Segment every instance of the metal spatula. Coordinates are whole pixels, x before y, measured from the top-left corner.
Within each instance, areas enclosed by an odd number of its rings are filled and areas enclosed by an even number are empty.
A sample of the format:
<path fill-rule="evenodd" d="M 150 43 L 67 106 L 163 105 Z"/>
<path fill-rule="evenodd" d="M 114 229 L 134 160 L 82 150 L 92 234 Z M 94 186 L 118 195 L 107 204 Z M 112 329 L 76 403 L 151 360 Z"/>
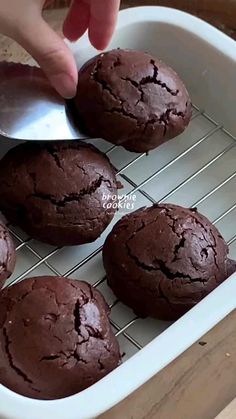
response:
<path fill-rule="evenodd" d="M 21 140 L 62 140 L 85 139 L 86 135 L 75 126 L 66 103 L 54 90 L 50 85 L 43 73 L 39 68 L 21 64 L 2 62 L 0 64 L 0 136 L 12 139 Z"/>

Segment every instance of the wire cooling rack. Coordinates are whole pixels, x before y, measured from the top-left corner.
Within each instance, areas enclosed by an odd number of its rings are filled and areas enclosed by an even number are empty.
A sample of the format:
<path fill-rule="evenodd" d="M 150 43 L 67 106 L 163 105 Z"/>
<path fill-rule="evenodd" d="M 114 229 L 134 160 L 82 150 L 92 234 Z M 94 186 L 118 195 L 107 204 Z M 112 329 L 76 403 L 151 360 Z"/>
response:
<path fill-rule="evenodd" d="M 228 132 L 208 115 L 197 107 L 193 105 L 193 115 L 190 125 L 184 134 L 154 150 L 150 155 L 130 153 L 119 147 L 113 146 L 102 140 L 92 140 L 96 146 L 106 153 L 117 170 L 117 178 L 125 185 L 121 195 L 135 196 L 135 209 L 158 202 L 170 202 L 189 207 L 196 207 L 216 224 L 230 246 L 230 256 L 236 259 L 236 225 L 233 221 L 236 215 L 236 173 L 235 169 L 236 155 L 236 138 Z M 101 257 L 102 246 L 106 236 L 114 224 L 124 214 L 119 211 L 105 233 L 94 244 L 70 248 L 53 248 L 35 241 L 13 226 L 9 225 L 10 231 L 16 242 L 17 264 L 14 276 L 9 279 L 8 285 L 12 284 L 30 276 L 47 275 L 58 275 L 85 280 L 101 291 L 105 297 L 111 309 L 111 323 L 118 338 L 124 355 L 124 359 L 128 358 L 168 327 L 170 323 L 149 319 L 140 319 L 134 316 L 133 312 L 117 300 L 107 285 Z"/>

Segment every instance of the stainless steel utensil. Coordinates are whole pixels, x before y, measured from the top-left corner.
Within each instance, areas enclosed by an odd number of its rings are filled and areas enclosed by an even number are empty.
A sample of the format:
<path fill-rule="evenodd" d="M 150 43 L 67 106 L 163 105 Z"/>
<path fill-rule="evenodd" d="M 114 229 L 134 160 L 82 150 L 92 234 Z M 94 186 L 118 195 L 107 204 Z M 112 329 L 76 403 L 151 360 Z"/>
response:
<path fill-rule="evenodd" d="M 86 139 L 87 137 L 74 124 L 66 103 L 55 91 L 50 85 L 43 73 L 39 68 L 23 64 L 2 62 L 0 64 L 0 136 L 17 140 L 63 140 Z"/>

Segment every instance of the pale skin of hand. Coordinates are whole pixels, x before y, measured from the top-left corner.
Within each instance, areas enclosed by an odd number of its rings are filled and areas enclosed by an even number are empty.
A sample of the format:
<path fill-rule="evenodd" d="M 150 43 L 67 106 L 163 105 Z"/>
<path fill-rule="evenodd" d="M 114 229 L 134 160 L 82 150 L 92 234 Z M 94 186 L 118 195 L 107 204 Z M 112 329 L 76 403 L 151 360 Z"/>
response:
<path fill-rule="evenodd" d="M 75 96 L 78 76 L 76 64 L 71 52 L 62 39 L 49 26 L 42 17 L 42 11 L 46 0 L 0 0 L 0 32 L 16 41 L 27 50 L 38 63 L 44 71 L 53 86 L 59 94 L 66 98 L 70 98 Z M 105 49 L 111 39 L 115 26 L 120 3 L 120 0 L 73 0 L 63 27 L 64 36 L 71 41 L 76 41 L 88 30 L 89 37 L 92 45 L 99 50 Z M 46 3 L 53 3 L 53 1 L 49 0 Z"/>

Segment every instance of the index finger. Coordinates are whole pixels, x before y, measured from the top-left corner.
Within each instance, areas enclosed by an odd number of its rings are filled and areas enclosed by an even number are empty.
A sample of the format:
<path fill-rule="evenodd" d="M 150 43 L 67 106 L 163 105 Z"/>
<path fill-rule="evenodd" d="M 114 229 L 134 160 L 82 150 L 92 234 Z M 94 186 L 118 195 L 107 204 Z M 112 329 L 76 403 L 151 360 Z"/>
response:
<path fill-rule="evenodd" d="M 117 19 L 120 4 L 120 0 L 91 0 L 90 12 L 89 31 L 89 37 L 91 42 L 96 49 L 101 50 L 106 48 L 113 34 L 115 27 Z"/>

